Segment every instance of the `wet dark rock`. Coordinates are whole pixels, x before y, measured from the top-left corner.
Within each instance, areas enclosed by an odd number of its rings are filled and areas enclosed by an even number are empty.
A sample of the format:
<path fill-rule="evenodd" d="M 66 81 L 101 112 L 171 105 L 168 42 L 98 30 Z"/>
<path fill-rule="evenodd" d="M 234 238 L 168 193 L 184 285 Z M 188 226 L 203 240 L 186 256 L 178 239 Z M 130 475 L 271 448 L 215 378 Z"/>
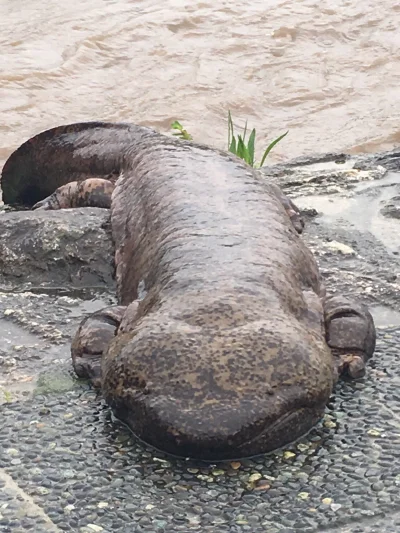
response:
<path fill-rule="evenodd" d="M 0 284 L 7 287 L 18 286 L 18 290 L 30 284 L 35 286 L 84 287 L 92 286 L 101 287 L 113 285 L 113 249 L 110 232 L 108 210 L 83 208 L 74 210 L 52 211 L 34 211 L 4 212 L 0 213 Z"/>
<path fill-rule="evenodd" d="M 386 203 L 386 204 L 380 211 L 382 215 L 388 218 L 400 219 L 400 196 L 396 196 Z"/>
<path fill-rule="evenodd" d="M 302 217 L 306 219 L 311 219 L 317 216 L 318 216 L 318 212 L 316 209 L 312 208 L 309 209 L 305 208 L 300 211 Z"/>

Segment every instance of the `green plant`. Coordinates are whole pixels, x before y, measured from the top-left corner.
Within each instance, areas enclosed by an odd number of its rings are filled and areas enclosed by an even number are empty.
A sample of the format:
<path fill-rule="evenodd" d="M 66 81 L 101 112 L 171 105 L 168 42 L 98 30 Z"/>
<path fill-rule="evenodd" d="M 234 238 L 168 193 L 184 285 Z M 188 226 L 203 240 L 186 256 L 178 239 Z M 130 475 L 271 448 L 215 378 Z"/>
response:
<path fill-rule="evenodd" d="M 178 131 L 172 134 L 175 136 L 178 136 L 183 139 L 186 140 L 193 140 L 192 136 L 188 133 L 186 129 L 184 129 L 180 122 L 176 120 L 171 125 L 171 129 L 176 130 Z"/>
<path fill-rule="evenodd" d="M 229 151 L 245 161 L 251 167 L 262 167 L 266 158 L 275 145 L 283 139 L 288 134 L 288 130 L 270 143 L 265 150 L 261 159 L 260 163 L 255 163 L 255 151 L 256 129 L 253 127 L 246 144 L 247 126 L 247 120 L 246 122 L 243 135 L 235 135 L 232 117 L 230 111 L 228 111 L 228 149 Z M 177 130 L 177 132 L 172 134 L 186 140 L 193 140 L 192 136 L 183 127 L 178 121 L 174 121 L 171 125 L 172 130 Z"/>
<path fill-rule="evenodd" d="M 3 392 L 4 399 L 6 403 L 10 403 L 12 400 L 12 396 L 11 392 L 4 389 L 2 389 L 2 394 Z"/>
<path fill-rule="evenodd" d="M 243 136 L 239 134 L 235 137 L 232 117 L 230 111 L 228 111 L 228 150 L 242 159 L 249 165 L 253 167 L 261 167 L 264 163 L 266 158 L 274 146 L 287 135 L 288 131 L 271 142 L 265 150 L 260 163 L 259 164 L 255 163 L 255 147 L 256 131 L 255 127 L 251 132 L 247 143 L 246 145 L 247 124 L 247 120 L 244 129 Z"/>

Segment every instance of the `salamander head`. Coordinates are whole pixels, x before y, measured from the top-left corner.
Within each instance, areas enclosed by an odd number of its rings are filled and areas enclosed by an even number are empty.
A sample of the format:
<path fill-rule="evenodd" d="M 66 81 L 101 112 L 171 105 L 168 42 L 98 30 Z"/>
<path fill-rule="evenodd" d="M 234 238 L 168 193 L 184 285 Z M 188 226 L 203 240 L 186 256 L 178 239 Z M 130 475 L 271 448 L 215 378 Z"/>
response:
<path fill-rule="evenodd" d="M 139 438 L 157 448 L 174 455 L 210 460 L 222 460 L 257 455 L 281 447 L 307 432 L 322 416 L 333 386 L 334 376 L 332 360 L 328 351 L 291 322 L 291 328 L 276 328 L 277 324 L 260 322 L 227 331 L 217 331 L 186 325 L 178 329 L 160 321 L 147 323 L 145 318 L 138 328 L 130 332 L 117 335 L 103 359 L 103 389 L 106 399 L 119 419 L 126 423 Z"/>

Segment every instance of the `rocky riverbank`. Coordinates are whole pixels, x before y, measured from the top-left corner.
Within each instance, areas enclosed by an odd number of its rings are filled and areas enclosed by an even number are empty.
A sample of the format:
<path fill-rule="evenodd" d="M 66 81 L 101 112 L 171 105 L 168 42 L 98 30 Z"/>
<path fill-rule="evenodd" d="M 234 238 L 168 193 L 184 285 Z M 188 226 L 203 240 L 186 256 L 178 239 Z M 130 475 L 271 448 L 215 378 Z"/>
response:
<path fill-rule="evenodd" d="M 353 532 L 394 531 L 400 530 L 400 375 L 398 371 L 400 332 L 400 240 L 399 235 L 400 153 L 391 153 L 351 158 L 342 154 L 329 154 L 264 168 L 265 177 L 276 182 L 293 198 L 306 217 L 305 238 L 317 258 L 329 290 L 353 294 L 370 305 L 378 328 L 377 352 L 364 379 L 352 383 L 340 382 L 327 408 L 325 419 L 304 439 L 278 452 L 258 459 L 208 465 L 172 459 L 142 445 L 113 420 L 108 409 L 86 383 L 77 381 L 70 368 L 69 341 L 82 317 L 114 301 L 112 246 L 107 211 L 95 209 L 66 210 L 61 212 L 0 212 L 0 333 L 3 340 L 0 349 L 0 531 L 17 533 L 25 531 L 118 532 L 260 532 L 277 533 L 333 531 Z"/>

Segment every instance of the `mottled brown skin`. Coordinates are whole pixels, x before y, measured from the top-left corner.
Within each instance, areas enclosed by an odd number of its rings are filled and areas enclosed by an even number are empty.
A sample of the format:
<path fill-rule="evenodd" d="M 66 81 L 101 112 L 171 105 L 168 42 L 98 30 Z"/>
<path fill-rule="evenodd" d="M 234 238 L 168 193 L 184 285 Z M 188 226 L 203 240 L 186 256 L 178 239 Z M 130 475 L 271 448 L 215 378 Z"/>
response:
<path fill-rule="evenodd" d="M 74 181 L 60 187 L 52 194 L 43 200 L 36 203 L 31 209 L 40 209 L 51 210 L 67 208 L 88 207 L 111 208 L 111 198 L 115 185 L 111 181 L 99 178 L 90 178 L 80 182 Z"/>
<path fill-rule="evenodd" d="M 14 153 L 3 171 L 4 198 L 31 205 L 44 199 L 36 193 L 73 181 L 83 182 L 86 178 L 120 174 L 112 194 L 111 209 L 119 306 L 102 310 L 83 321 L 73 341 L 72 356 L 77 374 L 94 380 L 117 415 L 144 441 L 173 454 L 213 460 L 255 455 L 278 448 L 306 433 L 321 417 L 339 373 L 359 378 L 365 371 L 365 363 L 376 347 L 373 319 L 365 307 L 340 297 L 326 298 L 315 259 L 299 235 L 303 225 L 296 206 L 276 187 L 233 155 L 170 138 L 136 126 L 94 123 L 56 128 L 40 135 Z M 60 194 L 43 205 L 57 209 Z M 138 285 L 144 282 L 146 295 L 138 301 Z M 33 166 L 42 183 L 29 172 L 29 164 Z M 67 196 L 76 197 L 76 183 Z M 88 188 L 82 183 L 78 197 Z M 37 197 L 28 197 L 29 187 Z"/>

